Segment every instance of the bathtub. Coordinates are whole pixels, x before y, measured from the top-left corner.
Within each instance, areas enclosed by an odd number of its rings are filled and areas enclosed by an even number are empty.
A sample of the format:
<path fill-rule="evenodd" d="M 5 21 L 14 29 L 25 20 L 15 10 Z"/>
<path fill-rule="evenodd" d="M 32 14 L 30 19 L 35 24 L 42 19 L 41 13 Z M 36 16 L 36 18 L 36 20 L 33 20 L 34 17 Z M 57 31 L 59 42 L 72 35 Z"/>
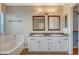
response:
<path fill-rule="evenodd" d="M 0 43 L 0 55 L 16 55 L 20 54 L 24 47 L 24 39 L 23 35 L 17 35 L 15 36 L 17 37 L 13 37 L 16 35 L 5 35 L 1 36 Z"/>

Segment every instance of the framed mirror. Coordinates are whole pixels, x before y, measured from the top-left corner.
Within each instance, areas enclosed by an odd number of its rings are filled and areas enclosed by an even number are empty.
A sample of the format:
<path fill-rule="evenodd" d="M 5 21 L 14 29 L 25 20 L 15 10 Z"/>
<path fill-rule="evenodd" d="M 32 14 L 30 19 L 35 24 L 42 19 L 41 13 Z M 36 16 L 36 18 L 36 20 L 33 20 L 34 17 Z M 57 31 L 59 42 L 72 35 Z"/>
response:
<path fill-rule="evenodd" d="M 48 16 L 48 30 L 60 30 L 60 16 L 56 15 L 50 15 L 52 16 Z"/>
<path fill-rule="evenodd" d="M 33 16 L 33 30 L 36 31 L 40 31 L 45 30 L 45 16 Z"/>

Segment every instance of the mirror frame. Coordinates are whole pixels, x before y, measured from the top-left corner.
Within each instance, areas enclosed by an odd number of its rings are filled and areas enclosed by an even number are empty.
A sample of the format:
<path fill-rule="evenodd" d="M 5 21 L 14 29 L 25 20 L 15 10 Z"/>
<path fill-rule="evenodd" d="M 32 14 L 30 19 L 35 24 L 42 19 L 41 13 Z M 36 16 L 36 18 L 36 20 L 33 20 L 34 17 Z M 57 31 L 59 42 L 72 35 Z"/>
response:
<path fill-rule="evenodd" d="M 58 15 L 48 15 L 48 30 L 52 30 L 50 31 L 55 30 L 60 30 L 60 16 Z M 59 21 L 59 29 L 50 29 L 49 26 L 49 18 L 52 17 L 57 17 Z"/>
<path fill-rule="evenodd" d="M 67 23 L 68 19 L 68 17 L 69 16 L 65 15 L 65 27 L 68 27 Z"/>
<path fill-rule="evenodd" d="M 33 26 L 32 24 L 33 28 L 33 31 L 44 31 L 45 29 L 45 16 L 43 15 L 39 15 L 41 16 L 32 16 L 32 20 Z M 44 28 L 42 29 L 34 29 L 34 17 L 43 17 L 44 19 L 43 18 L 44 22 Z"/>

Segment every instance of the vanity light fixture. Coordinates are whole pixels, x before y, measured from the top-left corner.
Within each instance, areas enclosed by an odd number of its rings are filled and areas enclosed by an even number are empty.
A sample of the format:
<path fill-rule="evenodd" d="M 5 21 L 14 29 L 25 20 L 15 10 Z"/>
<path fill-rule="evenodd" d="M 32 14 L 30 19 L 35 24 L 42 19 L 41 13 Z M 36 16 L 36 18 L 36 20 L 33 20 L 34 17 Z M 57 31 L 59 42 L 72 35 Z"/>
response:
<path fill-rule="evenodd" d="M 56 13 L 56 9 L 52 8 L 47 8 L 49 9 L 45 8 L 40 8 L 39 10 L 38 8 L 38 13 L 41 14 L 45 15 L 52 14 Z"/>

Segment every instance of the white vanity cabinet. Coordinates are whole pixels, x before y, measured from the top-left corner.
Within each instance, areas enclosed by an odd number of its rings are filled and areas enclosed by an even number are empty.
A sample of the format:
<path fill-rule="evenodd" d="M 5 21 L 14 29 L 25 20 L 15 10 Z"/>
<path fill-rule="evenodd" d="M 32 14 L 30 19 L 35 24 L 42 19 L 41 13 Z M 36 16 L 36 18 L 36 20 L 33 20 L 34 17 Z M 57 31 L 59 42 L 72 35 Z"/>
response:
<path fill-rule="evenodd" d="M 28 43 L 29 47 L 28 45 L 29 51 L 30 52 L 68 52 L 68 37 L 64 37 L 60 36 L 62 37 L 29 37 Z"/>

